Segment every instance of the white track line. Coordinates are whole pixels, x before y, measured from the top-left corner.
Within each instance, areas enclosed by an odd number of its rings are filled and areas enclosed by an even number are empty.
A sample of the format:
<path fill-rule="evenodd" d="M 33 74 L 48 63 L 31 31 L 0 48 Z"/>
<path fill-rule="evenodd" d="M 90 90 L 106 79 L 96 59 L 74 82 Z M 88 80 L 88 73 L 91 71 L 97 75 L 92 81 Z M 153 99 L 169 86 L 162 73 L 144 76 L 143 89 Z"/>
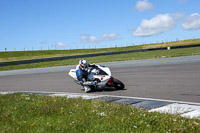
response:
<path fill-rule="evenodd" d="M 135 99 L 143 100 L 152 101 L 157 101 L 166 102 L 177 103 L 184 104 L 195 105 L 199 105 L 200 107 L 200 103 L 190 102 L 181 101 L 169 100 L 159 99 L 149 98 L 133 97 L 129 96 L 125 96 L 109 95 L 103 95 L 88 93 L 78 93 L 62 92 L 57 92 L 41 91 L 7 91 L 9 92 L 4 91 L 2 92 L 0 92 L 0 94 L 5 93 L 21 93 L 19 92 L 24 93 L 22 92 L 29 93 L 45 93 L 50 94 L 48 93 L 55 94 L 65 94 L 70 95 L 68 94 L 73 95 L 88 96 L 95 97 L 93 96 L 108 97 L 116 97 L 120 98 Z"/>

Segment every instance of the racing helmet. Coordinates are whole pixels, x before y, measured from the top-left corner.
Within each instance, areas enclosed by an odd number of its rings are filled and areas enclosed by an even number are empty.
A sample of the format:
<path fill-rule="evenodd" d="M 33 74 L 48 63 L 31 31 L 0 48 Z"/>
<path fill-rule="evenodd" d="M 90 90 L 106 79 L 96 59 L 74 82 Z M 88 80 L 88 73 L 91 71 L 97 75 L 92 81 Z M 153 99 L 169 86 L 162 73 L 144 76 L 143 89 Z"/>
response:
<path fill-rule="evenodd" d="M 79 61 L 79 68 L 84 71 L 87 71 L 88 70 L 89 62 L 88 64 L 87 60 L 83 59 Z"/>

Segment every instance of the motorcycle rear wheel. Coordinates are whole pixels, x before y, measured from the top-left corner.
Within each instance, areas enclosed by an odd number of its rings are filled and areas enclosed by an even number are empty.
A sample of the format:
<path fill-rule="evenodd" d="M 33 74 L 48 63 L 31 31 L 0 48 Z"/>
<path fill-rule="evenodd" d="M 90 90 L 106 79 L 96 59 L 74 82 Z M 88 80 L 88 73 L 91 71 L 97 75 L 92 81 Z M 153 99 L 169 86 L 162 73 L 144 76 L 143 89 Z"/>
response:
<path fill-rule="evenodd" d="M 114 86 L 116 89 L 120 90 L 124 89 L 125 85 L 119 80 L 114 78 L 113 82 Z"/>

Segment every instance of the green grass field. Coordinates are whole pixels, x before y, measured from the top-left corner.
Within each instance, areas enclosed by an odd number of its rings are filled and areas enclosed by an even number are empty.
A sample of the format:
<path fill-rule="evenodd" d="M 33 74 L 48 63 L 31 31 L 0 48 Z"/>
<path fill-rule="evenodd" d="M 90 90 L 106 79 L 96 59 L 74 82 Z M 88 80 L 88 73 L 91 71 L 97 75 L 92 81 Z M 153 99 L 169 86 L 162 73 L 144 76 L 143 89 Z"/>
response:
<path fill-rule="evenodd" d="M 44 58 L 51 57 L 67 56 L 74 55 L 86 54 L 93 53 L 109 52 L 118 51 L 128 50 L 139 49 L 156 48 L 163 47 L 174 46 L 187 45 L 200 44 L 200 39 L 193 39 L 189 40 L 175 41 L 173 42 L 161 43 L 142 45 L 133 46 L 123 47 L 113 48 L 95 49 L 87 49 L 69 50 L 52 50 L 34 51 L 25 51 L 7 52 L 0 52 L 0 62 L 9 61 L 19 60 L 32 59 Z"/>
<path fill-rule="evenodd" d="M 188 48 L 169 50 L 165 50 L 153 51 L 136 53 L 122 54 L 105 56 L 101 56 L 86 58 L 90 63 L 95 63 L 108 62 L 117 61 L 132 60 L 147 59 L 164 58 L 181 56 L 185 56 L 200 55 L 200 47 L 195 47 L 197 48 Z M 80 59 L 68 59 L 70 60 L 54 61 L 49 62 L 35 63 L 22 65 L 8 66 L 4 67 L 0 67 L 0 71 L 11 70 L 21 69 L 34 68 L 40 68 L 57 66 L 74 65 L 76 65 Z"/>
<path fill-rule="evenodd" d="M 182 133 L 184 132 L 191 133 L 200 132 L 200 120 L 184 118 L 177 115 L 163 114 L 155 112 L 154 113 L 150 113 L 145 110 L 143 110 L 122 104 L 111 103 L 105 102 L 100 101 L 84 100 L 80 98 L 76 99 L 68 99 L 65 97 L 53 97 L 37 95 L 13 94 L 9 94 L 5 95 L 0 95 L 0 133 L 9 132 L 19 133 L 36 132 L 49 132 L 56 133 L 54 132 L 76 133 L 80 133 L 84 132 L 89 133 L 118 133 L 116 132 L 125 133 L 133 133 L 138 132 L 147 133 L 156 132 L 161 133 L 174 132 L 178 132 Z"/>
<path fill-rule="evenodd" d="M 51 57 L 68 56 L 73 55 L 77 55 L 93 53 L 99 53 L 106 52 L 119 51 L 133 49 L 139 49 L 143 47 L 141 46 L 130 46 L 132 47 L 127 47 L 113 48 L 95 49 L 87 49 L 69 50 L 52 50 L 34 51 L 25 51 L 7 52 L 0 52 L 0 62 L 9 61 L 21 60 L 32 59 L 46 58 Z"/>

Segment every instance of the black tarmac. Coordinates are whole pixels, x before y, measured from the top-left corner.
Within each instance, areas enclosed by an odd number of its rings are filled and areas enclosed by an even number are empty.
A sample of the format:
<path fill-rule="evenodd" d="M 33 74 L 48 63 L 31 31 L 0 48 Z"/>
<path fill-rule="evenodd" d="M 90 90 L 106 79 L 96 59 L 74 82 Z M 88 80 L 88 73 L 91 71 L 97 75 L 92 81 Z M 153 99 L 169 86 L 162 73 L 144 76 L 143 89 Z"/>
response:
<path fill-rule="evenodd" d="M 106 89 L 97 91 L 92 94 L 110 95 L 125 96 L 135 97 L 148 98 L 180 101 L 200 103 L 200 56 L 187 56 L 185 57 L 166 58 L 160 59 L 151 59 L 145 60 L 127 61 L 108 63 L 99 63 L 110 67 L 112 73 L 114 77 L 122 81 L 126 85 L 125 90 Z M 32 91 L 55 92 L 64 92 L 85 93 L 82 89 L 82 87 L 74 83 L 73 79 L 68 75 L 69 69 L 76 67 L 74 66 L 67 66 L 65 67 L 59 67 L 40 69 L 19 70 L 17 71 L 0 72 L 0 91 Z"/>

